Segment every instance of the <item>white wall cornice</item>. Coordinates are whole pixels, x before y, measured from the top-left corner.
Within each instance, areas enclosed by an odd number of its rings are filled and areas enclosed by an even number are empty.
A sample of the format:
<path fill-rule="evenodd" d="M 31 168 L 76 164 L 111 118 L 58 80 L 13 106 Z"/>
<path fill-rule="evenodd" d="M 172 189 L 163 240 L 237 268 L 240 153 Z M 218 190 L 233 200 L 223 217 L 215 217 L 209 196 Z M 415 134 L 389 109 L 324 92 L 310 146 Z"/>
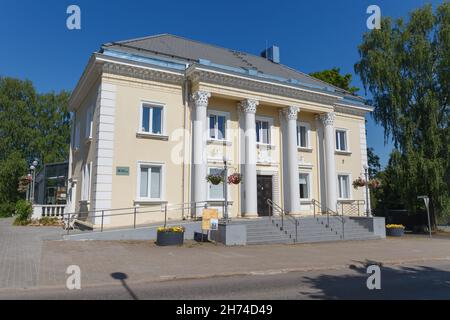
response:
<path fill-rule="evenodd" d="M 271 94 L 275 95 L 318 103 L 328 105 L 335 105 L 340 99 L 331 95 L 314 92 L 280 84 L 271 83 L 271 82 L 258 80 L 214 71 L 199 69 L 192 69 L 188 74 L 189 79 L 193 82 L 202 82 L 216 84 L 234 88 L 236 87 L 247 90 Z"/>

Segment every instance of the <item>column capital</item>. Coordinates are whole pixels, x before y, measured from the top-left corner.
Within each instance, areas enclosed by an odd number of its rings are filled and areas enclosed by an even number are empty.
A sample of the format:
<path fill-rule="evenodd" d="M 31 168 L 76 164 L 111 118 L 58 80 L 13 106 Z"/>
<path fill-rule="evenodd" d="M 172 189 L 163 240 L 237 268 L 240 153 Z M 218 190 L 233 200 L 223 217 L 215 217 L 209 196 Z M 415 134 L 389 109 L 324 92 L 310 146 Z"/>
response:
<path fill-rule="evenodd" d="M 283 113 L 287 120 L 297 120 L 298 116 L 298 112 L 300 111 L 300 107 L 296 106 L 289 106 L 283 109 Z"/>
<path fill-rule="evenodd" d="M 194 103 L 195 107 L 207 107 L 208 105 L 209 98 L 211 97 L 211 93 L 210 92 L 202 91 L 197 91 L 192 94 L 192 99 Z"/>
<path fill-rule="evenodd" d="M 252 99 L 247 99 L 238 103 L 238 105 L 243 112 L 246 113 L 251 113 L 255 114 L 257 109 L 258 104 L 259 106 L 259 101 Z"/>
<path fill-rule="evenodd" d="M 335 117 L 335 113 L 333 112 L 327 112 L 329 113 L 322 114 L 320 115 L 320 119 L 322 122 L 325 128 L 327 126 L 332 126 L 334 125 Z"/>

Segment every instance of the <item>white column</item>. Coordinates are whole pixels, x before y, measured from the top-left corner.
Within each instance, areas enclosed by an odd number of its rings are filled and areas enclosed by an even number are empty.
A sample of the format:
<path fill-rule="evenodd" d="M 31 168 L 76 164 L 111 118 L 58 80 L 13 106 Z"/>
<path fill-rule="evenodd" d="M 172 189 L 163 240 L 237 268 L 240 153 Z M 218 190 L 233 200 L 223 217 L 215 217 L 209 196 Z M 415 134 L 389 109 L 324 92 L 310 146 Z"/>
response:
<path fill-rule="evenodd" d="M 337 207 L 337 179 L 335 167 L 335 138 L 334 127 L 335 113 L 331 112 L 320 116 L 324 127 L 325 149 L 325 161 L 326 175 L 327 197 L 327 202 L 326 206 L 331 210 L 336 211 Z"/>
<path fill-rule="evenodd" d="M 207 184 L 206 180 L 207 172 L 206 141 L 207 136 L 206 132 L 207 128 L 207 109 L 209 97 L 211 96 L 209 92 L 201 91 L 197 91 L 192 96 L 192 98 L 195 109 L 193 128 L 193 150 L 194 172 L 193 184 L 194 190 L 194 200 L 199 207 L 205 203 L 199 203 L 207 200 Z M 202 213 L 202 208 L 196 208 L 197 217 L 201 217 Z"/>
<path fill-rule="evenodd" d="M 283 110 L 283 112 L 286 118 L 287 130 L 287 145 L 286 143 L 287 151 L 287 164 L 285 168 L 288 172 L 286 176 L 288 181 L 287 182 L 288 187 L 285 191 L 288 195 L 288 201 L 286 204 L 288 212 L 293 213 L 300 213 L 300 200 L 299 181 L 298 160 L 297 137 L 297 115 L 299 111 L 299 107 L 294 106 L 290 106 Z"/>
<path fill-rule="evenodd" d="M 256 145 L 256 124 L 255 117 L 258 101 L 249 99 L 241 102 L 240 105 L 241 109 L 245 116 L 244 128 L 245 134 L 245 147 L 244 170 L 244 177 L 243 181 L 244 187 L 244 200 L 245 204 L 244 209 L 244 217 L 254 217 L 258 216 L 257 207 L 257 182 L 256 159 L 257 150 Z"/>

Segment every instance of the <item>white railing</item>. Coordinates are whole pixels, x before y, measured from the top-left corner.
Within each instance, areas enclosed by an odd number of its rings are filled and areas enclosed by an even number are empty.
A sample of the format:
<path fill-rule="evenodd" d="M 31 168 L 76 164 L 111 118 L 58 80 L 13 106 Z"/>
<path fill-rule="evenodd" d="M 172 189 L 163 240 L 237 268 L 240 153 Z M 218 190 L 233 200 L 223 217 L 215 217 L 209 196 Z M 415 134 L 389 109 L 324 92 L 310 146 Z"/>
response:
<path fill-rule="evenodd" d="M 39 205 L 35 204 L 34 206 L 33 204 L 33 211 L 32 218 L 33 220 L 38 219 L 36 220 L 46 217 L 52 218 L 56 218 L 61 220 L 63 219 L 66 205 Z"/>

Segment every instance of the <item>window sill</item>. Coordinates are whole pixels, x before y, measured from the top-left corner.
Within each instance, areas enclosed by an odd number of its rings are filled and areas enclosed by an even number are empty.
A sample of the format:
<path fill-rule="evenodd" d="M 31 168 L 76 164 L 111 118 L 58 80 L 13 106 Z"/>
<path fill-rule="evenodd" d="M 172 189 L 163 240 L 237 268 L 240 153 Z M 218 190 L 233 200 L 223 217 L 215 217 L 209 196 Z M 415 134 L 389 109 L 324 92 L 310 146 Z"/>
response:
<path fill-rule="evenodd" d="M 165 200 L 160 200 L 154 199 L 156 200 L 137 199 L 138 200 L 134 200 L 134 205 L 145 204 L 165 204 L 169 202 Z"/>
<path fill-rule="evenodd" d="M 310 147 L 297 147 L 298 151 L 301 151 L 311 153 L 313 152 L 313 149 Z"/>
<path fill-rule="evenodd" d="M 208 139 L 207 142 L 207 144 L 219 145 L 230 146 L 232 145 L 232 142 L 228 140 L 220 140 L 212 139 Z"/>
<path fill-rule="evenodd" d="M 85 141 L 86 144 L 88 144 L 92 142 L 92 137 L 87 137 Z"/>
<path fill-rule="evenodd" d="M 355 201 L 352 199 L 338 199 L 338 203 L 352 203 Z"/>
<path fill-rule="evenodd" d="M 301 205 L 310 205 L 312 204 L 312 200 L 308 199 L 301 199 L 300 202 Z"/>
<path fill-rule="evenodd" d="M 339 150 L 335 150 L 335 154 L 340 155 L 350 155 L 353 153 L 350 151 L 345 151 Z"/>
<path fill-rule="evenodd" d="M 143 132 L 137 132 L 136 135 L 137 138 L 153 139 L 158 140 L 168 141 L 169 139 L 170 138 L 166 135 L 158 134 L 147 133 Z"/>
<path fill-rule="evenodd" d="M 259 143 L 255 144 L 257 145 L 257 148 L 275 149 L 276 147 L 276 146 L 272 144 Z"/>
<path fill-rule="evenodd" d="M 257 163 L 256 164 L 260 166 L 270 166 L 277 165 L 277 163 L 270 161 L 265 161 L 257 160 Z"/>
<path fill-rule="evenodd" d="M 212 206 L 216 205 L 216 206 L 218 205 L 223 206 L 223 205 L 225 201 L 225 199 L 216 199 L 212 200 L 210 199 L 206 201 L 209 204 L 207 205 L 212 205 Z M 228 205 L 233 205 L 233 201 L 232 200 L 228 200 Z"/>

